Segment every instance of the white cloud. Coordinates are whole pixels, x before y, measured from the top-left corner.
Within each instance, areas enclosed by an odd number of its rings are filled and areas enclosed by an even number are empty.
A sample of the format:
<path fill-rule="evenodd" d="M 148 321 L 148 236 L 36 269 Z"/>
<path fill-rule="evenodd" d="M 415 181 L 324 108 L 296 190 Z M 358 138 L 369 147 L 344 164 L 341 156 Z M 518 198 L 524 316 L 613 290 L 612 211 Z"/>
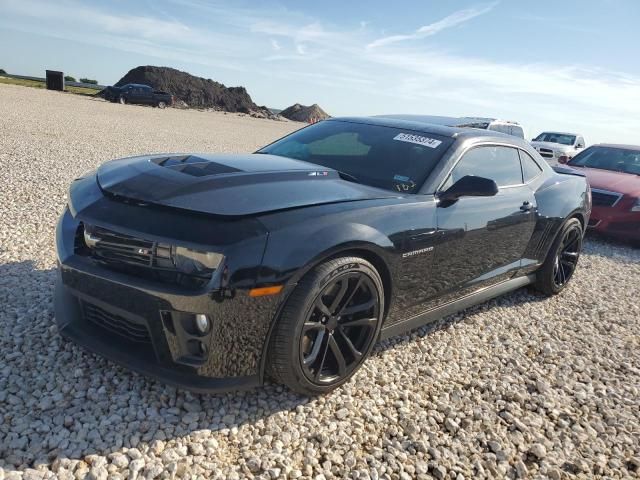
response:
<path fill-rule="evenodd" d="M 273 50 L 278 51 L 282 49 L 282 48 L 278 41 L 274 39 L 271 39 L 271 45 L 273 49 Z"/>
<path fill-rule="evenodd" d="M 383 37 L 375 40 L 367 45 L 368 48 L 374 48 L 409 40 L 415 40 L 428 37 L 436 34 L 444 30 L 457 26 L 489 12 L 499 3 L 494 1 L 493 3 L 474 7 L 454 12 L 441 20 L 434 23 L 422 26 L 415 31 L 409 34 L 402 34 Z"/>
<path fill-rule="evenodd" d="M 297 44 L 296 46 L 296 50 L 299 55 L 304 55 L 307 53 L 307 49 L 305 45 L 303 44 Z"/>

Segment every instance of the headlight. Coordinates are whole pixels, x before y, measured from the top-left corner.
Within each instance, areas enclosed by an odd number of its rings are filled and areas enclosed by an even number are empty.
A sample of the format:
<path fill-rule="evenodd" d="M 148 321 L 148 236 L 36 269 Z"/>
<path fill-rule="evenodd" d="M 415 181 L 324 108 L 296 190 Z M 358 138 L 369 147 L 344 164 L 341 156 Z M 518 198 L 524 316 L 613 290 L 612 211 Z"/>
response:
<path fill-rule="evenodd" d="M 205 275 L 210 274 L 218 268 L 224 256 L 218 253 L 193 250 L 185 247 L 175 246 L 172 250 L 172 259 L 176 268 L 187 275 Z"/>
<path fill-rule="evenodd" d="M 636 200 L 634 204 L 631 209 L 632 212 L 640 212 L 640 197 L 638 198 L 636 198 Z"/>

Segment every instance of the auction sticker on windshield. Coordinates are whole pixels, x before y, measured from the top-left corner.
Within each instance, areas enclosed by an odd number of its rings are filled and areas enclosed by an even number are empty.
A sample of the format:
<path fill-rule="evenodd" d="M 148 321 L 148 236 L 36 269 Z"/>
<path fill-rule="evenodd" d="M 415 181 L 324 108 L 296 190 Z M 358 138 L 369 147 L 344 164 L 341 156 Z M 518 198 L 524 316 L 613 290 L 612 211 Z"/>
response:
<path fill-rule="evenodd" d="M 412 134 L 404 133 L 400 133 L 393 138 L 394 140 L 406 142 L 421 145 L 432 148 L 437 148 L 442 142 L 442 141 L 422 136 Z"/>

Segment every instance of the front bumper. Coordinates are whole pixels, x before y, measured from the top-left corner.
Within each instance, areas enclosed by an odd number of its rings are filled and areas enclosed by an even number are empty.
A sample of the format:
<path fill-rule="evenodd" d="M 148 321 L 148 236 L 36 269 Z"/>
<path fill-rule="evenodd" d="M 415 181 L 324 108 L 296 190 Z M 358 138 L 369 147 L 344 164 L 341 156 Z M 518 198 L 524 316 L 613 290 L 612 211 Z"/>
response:
<path fill-rule="evenodd" d="M 277 297 L 249 297 L 247 290 L 207 288 L 201 291 L 185 290 L 178 286 L 162 284 L 110 270 L 85 257 L 75 254 L 74 240 L 79 221 L 67 209 L 59 221 L 56 237 L 59 268 L 55 293 L 55 315 L 58 328 L 62 336 L 87 349 L 130 369 L 172 385 L 190 390 L 209 393 L 250 388 L 262 383 L 262 360 L 270 325 L 277 307 Z M 211 328 L 204 336 L 190 329 L 186 323 L 197 313 L 206 314 L 211 321 Z"/>
<path fill-rule="evenodd" d="M 627 240 L 640 240 L 640 212 L 633 212 L 625 208 L 615 208 L 593 206 L 589 224 L 590 229 L 596 231 L 615 237 Z"/>

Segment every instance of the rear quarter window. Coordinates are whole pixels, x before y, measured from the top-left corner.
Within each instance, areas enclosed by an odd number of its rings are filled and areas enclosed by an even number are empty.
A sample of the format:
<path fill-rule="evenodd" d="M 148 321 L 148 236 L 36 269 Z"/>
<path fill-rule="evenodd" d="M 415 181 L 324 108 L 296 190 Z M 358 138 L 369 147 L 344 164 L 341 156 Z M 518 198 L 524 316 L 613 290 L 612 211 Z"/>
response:
<path fill-rule="evenodd" d="M 519 153 L 521 161 L 523 178 L 526 183 L 532 180 L 542 173 L 542 169 L 534 159 L 528 154 L 520 149 Z"/>

